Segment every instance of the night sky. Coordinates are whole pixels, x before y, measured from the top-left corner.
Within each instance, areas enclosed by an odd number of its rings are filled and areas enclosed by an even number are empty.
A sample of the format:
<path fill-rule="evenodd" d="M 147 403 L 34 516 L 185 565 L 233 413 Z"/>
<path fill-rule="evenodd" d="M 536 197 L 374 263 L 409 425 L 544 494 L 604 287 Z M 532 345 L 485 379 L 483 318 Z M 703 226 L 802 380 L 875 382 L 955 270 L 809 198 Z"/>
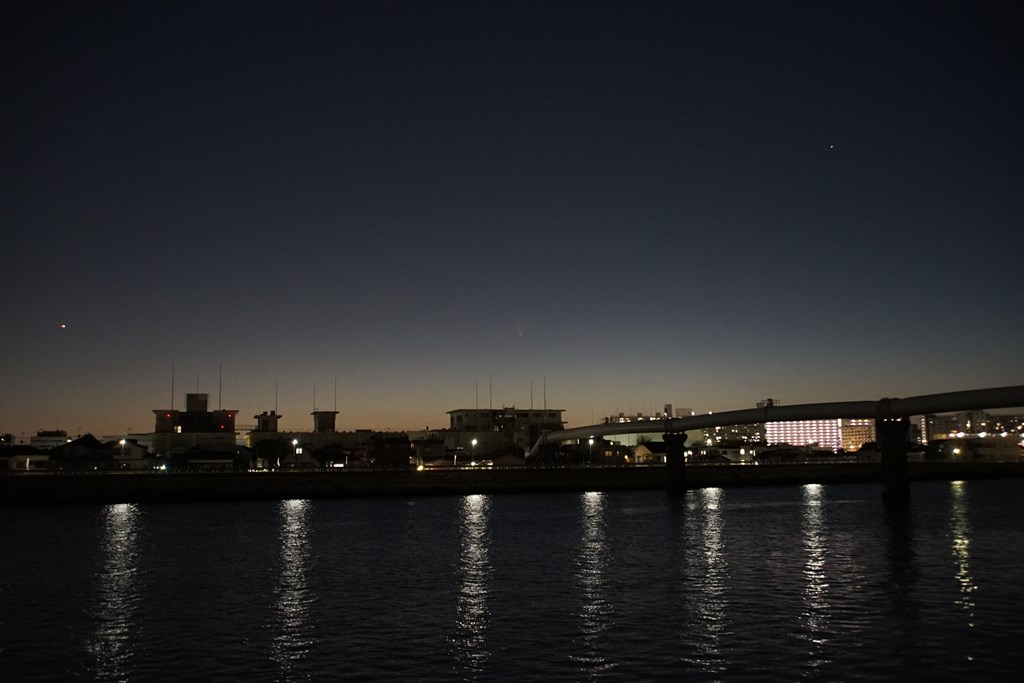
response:
<path fill-rule="evenodd" d="M 309 429 L 312 406 L 331 410 L 337 381 L 338 429 L 446 427 L 451 409 L 530 404 L 564 408 L 571 427 L 617 412 L 651 412 L 668 403 L 698 411 L 738 409 L 770 396 L 784 403 L 869 399 L 1024 383 L 1021 265 L 1024 225 L 1021 20 L 1016 3 L 855 2 L 32 2 L 0 6 L 3 264 L 0 273 L 0 431 L 20 436 L 55 427 L 104 435 L 153 429 L 152 409 L 169 407 L 174 366 L 176 408 L 197 385 L 218 406 L 218 367 L 223 366 L 223 407 L 241 410 L 241 423 L 274 406 L 276 383 L 283 428 Z"/>

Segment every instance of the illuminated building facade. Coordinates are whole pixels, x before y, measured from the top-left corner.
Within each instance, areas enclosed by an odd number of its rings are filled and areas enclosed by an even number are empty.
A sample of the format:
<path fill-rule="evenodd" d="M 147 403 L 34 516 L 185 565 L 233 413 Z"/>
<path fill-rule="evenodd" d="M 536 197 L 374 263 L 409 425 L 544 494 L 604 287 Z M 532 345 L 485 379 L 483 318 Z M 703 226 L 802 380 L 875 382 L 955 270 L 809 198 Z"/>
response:
<path fill-rule="evenodd" d="M 786 444 L 797 446 L 816 444 L 821 447 L 836 450 L 842 449 L 848 451 L 858 450 L 864 443 L 874 441 L 875 435 L 874 421 L 870 419 L 828 419 L 764 423 L 765 439 L 768 444 Z"/>
<path fill-rule="evenodd" d="M 1004 437 L 1015 435 L 1024 440 L 1024 415 L 1008 414 L 990 414 L 979 411 L 939 415 L 932 414 L 921 416 L 920 423 L 923 435 L 927 439 L 926 443 L 949 438 L 962 438 L 967 435 L 997 435 Z"/>

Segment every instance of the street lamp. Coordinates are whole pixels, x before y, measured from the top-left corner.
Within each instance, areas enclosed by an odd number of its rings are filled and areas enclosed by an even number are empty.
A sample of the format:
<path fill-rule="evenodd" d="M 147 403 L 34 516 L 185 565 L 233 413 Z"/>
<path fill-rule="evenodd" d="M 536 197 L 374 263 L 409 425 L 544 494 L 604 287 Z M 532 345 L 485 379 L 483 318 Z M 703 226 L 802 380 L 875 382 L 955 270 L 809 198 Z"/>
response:
<path fill-rule="evenodd" d="M 589 441 L 588 467 L 592 465 L 592 450 L 594 442 L 594 438 L 590 438 Z"/>
<path fill-rule="evenodd" d="M 472 452 L 472 460 L 475 464 L 476 459 L 475 456 L 475 449 L 478 442 L 476 438 L 475 438 L 471 440 Z"/>

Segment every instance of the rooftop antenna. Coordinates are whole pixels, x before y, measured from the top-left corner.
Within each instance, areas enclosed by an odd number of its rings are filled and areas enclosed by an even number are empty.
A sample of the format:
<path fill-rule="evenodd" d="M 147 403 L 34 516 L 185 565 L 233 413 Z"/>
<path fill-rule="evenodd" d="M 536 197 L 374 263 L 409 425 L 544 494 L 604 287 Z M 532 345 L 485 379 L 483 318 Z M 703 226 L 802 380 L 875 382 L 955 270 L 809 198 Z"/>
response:
<path fill-rule="evenodd" d="M 337 379 L 335 376 L 334 381 L 334 411 L 337 412 Z"/>
<path fill-rule="evenodd" d="M 275 395 L 274 412 L 276 413 L 278 409 L 278 381 L 279 380 L 275 379 Z"/>
<path fill-rule="evenodd" d="M 475 387 L 476 405 L 476 409 L 479 410 L 479 385 L 478 378 L 475 378 Z"/>
<path fill-rule="evenodd" d="M 546 393 L 546 376 L 544 376 L 543 379 L 543 404 L 545 412 L 547 410 Z"/>
<path fill-rule="evenodd" d="M 492 375 L 489 375 L 489 410 L 493 410 L 493 388 Z"/>
<path fill-rule="evenodd" d="M 313 385 L 313 410 L 315 413 L 316 409 L 316 384 L 314 380 Z"/>
<path fill-rule="evenodd" d="M 200 393 L 199 392 L 199 372 L 197 369 L 196 374 L 196 394 Z"/>
<path fill-rule="evenodd" d="M 222 361 L 219 364 L 218 389 L 218 410 L 222 410 Z"/>
<path fill-rule="evenodd" d="M 175 364 L 172 359 L 172 365 L 171 388 L 171 397 L 170 408 L 173 412 L 174 395 L 175 371 Z"/>
<path fill-rule="evenodd" d="M 533 381 L 531 378 L 530 383 L 530 410 L 532 411 L 534 407 L 533 400 Z"/>

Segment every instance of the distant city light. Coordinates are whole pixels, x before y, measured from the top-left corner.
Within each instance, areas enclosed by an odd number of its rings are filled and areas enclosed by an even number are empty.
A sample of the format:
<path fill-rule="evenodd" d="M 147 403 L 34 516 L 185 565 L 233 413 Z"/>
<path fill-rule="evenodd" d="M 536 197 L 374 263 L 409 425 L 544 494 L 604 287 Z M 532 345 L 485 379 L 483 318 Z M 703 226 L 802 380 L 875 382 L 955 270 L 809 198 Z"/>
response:
<path fill-rule="evenodd" d="M 827 420 L 810 420 L 783 422 L 765 422 L 765 439 L 770 445 L 783 443 L 795 446 L 802 446 L 814 444 L 834 451 L 839 449 L 856 450 L 864 443 L 875 440 L 874 423 L 869 419 L 831 419 Z"/>

